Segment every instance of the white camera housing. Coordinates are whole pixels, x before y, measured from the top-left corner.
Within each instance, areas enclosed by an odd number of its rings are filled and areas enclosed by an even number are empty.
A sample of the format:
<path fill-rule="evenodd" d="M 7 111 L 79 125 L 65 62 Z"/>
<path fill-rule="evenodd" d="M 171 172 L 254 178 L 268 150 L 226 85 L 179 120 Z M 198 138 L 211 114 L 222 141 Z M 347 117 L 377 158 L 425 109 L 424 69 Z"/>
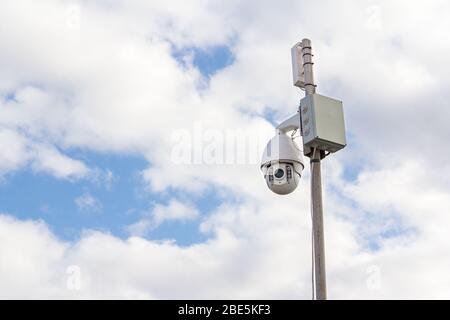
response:
<path fill-rule="evenodd" d="M 281 130 L 277 129 L 276 135 L 268 143 L 265 149 L 262 157 L 261 168 L 268 187 L 272 192 L 282 195 L 288 194 L 294 191 L 298 185 L 304 166 L 302 153 L 292 138 L 287 135 Z"/>

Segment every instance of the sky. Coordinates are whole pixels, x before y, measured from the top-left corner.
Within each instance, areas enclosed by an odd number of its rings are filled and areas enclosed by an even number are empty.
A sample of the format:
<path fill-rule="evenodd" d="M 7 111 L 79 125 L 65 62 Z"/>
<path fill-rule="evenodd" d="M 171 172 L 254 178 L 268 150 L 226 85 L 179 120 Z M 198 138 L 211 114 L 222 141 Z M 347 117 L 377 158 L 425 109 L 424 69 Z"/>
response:
<path fill-rule="evenodd" d="M 449 159 L 450 39 L 449 1 L 430 0 L 426 6 L 417 1 L 304 1 L 110 0 L 19 0 L 0 3 L 0 226 L 0 298 L 127 299 L 311 299 L 311 232 L 308 163 L 296 191 L 284 197 L 273 194 L 266 186 L 258 165 L 263 149 L 278 123 L 294 113 L 304 93 L 292 85 L 290 48 L 304 37 L 312 40 L 318 93 L 343 100 L 348 147 L 322 161 L 328 297 L 334 299 L 450 299 L 450 170 Z"/>

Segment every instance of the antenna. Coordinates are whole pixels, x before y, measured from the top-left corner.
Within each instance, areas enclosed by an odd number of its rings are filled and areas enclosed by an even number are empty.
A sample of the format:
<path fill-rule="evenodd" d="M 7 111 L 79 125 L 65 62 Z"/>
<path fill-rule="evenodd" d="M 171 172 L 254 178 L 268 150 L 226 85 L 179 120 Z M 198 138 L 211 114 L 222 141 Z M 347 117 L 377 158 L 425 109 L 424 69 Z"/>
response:
<path fill-rule="evenodd" d="M 303 43 L 299 42 L 293 46 L 291 50 L 292 63 L 293 79 L 293 85 L 303 89 L 305 88 L 305 76 L 303 64 L 302 51 L 302 44 Z"/>

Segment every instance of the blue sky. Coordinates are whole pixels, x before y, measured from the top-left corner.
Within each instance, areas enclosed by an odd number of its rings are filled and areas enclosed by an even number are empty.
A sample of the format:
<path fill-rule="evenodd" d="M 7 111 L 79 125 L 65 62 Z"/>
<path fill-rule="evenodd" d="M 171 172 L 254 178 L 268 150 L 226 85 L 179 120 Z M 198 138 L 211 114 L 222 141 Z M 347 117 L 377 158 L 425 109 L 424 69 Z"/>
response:
<path fill-rule="evenodd" d="M 218 71 L 230 65 L 234 62 L 234 57 L 230 49 L 230 46 L 221 45 L 217 46 L 213 46 L 204 48 L 189 47 L 180 49 L 173 49 L 173 56 L 179 63 L 184 64 L 184 58 L 187 56 L 193 55 L 192 59 L 192 63 L 201 73 L 204 77 L 208 78 L 215 74 Z"/>
<path fill-rule="evenodd" d="M 448 100 L 450 43 L 447 39 L 449 3 L 432 0 L 424 7 L 401 1 L 352 0 L 341 2 L 303 0 L 263 1 L 91 1 L 25 0 L 0 2 L 0 30 L 0 60 L 0 194 L 0 298 L 176 298 L 309 299 L 311 295 L 311 231 L 308 159 L 299 186 L 292 194 L 282 197 L 269 192 L 259 169 L 259 156 L 278 122 L 293 114 L 304 94 L 292 85 L 290 48 L 304 37 L 312 39 L 318 93 L 343 100 L 348 144 L 345 149 L 325 159 L 322 164 L 329 296 L 333 298 L 448 298 L 450 255 L 445 255 L 449 244 L 450 168 L 448 161 L 429 162 L 430 157 L 439 153 L 441 160 L 450 157 L 446 147 L 450 136 Z M 178 147 L 185 151 L 202 151 L 200 163 L 178 163 L 173 154 Z M 237 142 L 225 154 L 234 160 L 228 165 L 216 165 L 205 161 L 230 142 Z M 240 164 L 236 156 L 248 151 L 258 159 Z M 72 270 L 80 271 L 80 286 L 69 286 Z M 429 58 L 429 48 L 433 48 L 433 60 Z M 185 140 L 174 139 L 180 132 Z M 197 137 L 196 124 L 202 127 Z"/>
<path fill-rule="evenodd" d="M 7 212 L 21 219 L 43 219 L 56 235 L 64 240 L 78 240 L 84 231 L 92 229 L 107 232 L 124 239 L 130 236 L 127 227 L 141 218 L 151 216 L 154 205 L 167 203 L 172 197 L 190 199 L 201 214 L 200 218 L 192 221 L 167 221 L 141 235 L 150 240 L 158 240 L 171 239 L 181 246 L 185 246 L 206 241 L 212 235 L 199 231 L 199 225 L 204 217 L 213 212 L 224 200 L 214 189 L 193 197 L 181 190 L 172 189 L 165 192 L 150 192 L 142 180 L 141 172 L 150 165 L 145 158 L 137 155 L 120 155 L 112 153 L 99 153 L 83 150 L 71 150 L 67 154 L 83 161 L 100 172 L 110 171 L 114 177 L 111 182 L 105 184 L 102 177 L 91 179 L 59 179 L 44 173 L 34 172 L 27 167 L 6 176 L 0 187 L 2 191 L 0 195 L 1 204 L 0 211 Z M 229 46 L 220 45 L 203 48 L 188 47 L 178 50 L 173 49 L 172 55 L 184 67 L 186 57 L 191 57 L 193 66 L 198 69 L 204 78 L 208 79 L 222 69 L 232 64 L 235 58 Z M 380 240 L 401 234 L 403 229 L 399 221 L 399 225 L 390 227 L 382 233 L 368 235 L 361 231 L 361 236 L 371 250 L 378 250 Z M 350 166 L 344 165 L 343 178 L 350 182 L 356 180 L 365 163 L 360 159 L 355 159 Z M 89 196 L 96 200 L 96 206 L 92 208 L 81 208 L 76 204 L 76 199 L 83 196 Z M 272 108 L 266 108 L 264 114 L 267 120 L 275 124 L 278 111 Z M 349 144 L 347 148 L 351 153 L 357 141 L 350 130 L 348 136 Z M 27 194 L 27 201 L 21 201 L 23 194 Z M 15 98 L 10 94 L 5 99 L 10 100 Z"/>
<path fill-rule="evenodd" d="M 163 203 L 175 195 L 183 197 L 183 192 L 173 190 L 163 193 L 149 192 L 142 180 L 141 173 L 148 165 L 147 159 L 139 156 L 98 153 L 81 150 L 73 150 L 67 154 L 83 160 L 91 167 L 104 171 L 109 170 L 114 178 L 110 183 L 106 184 L 98 179 L 59 179 L 44 173 L 34 172 L 28 168 L 24 168 L 5 177 L 0 185 L 0 211 L 9 213 L 20 219 L 42 219 L 47 223 L 57 236 L 64 240 L 77 240 L 83 231 L 91 229 L 109 232 L 124 239 L 131 236 L 125 227 L 142 217 L 150 214 L 155 203 Z M 200 219 L 192 221 L 167 221 L 146 233 L 145 237 L 152 240 L 173 239 L 180 245 L 184 246 L 205 241 L 209 235 L 199 231 Z M 183 65 L 183 55 L 193 54 L 193 64 L 206 79 L 233 62 L 233 56 L 227 46 L 218 46 L 205 49 L 187 48 L 173 55 Z M 193 198 L 196 206 L 204 216 L 210 213 L 222 202 L 212 189 L 205 193 Z M 76 203 L 76 198 L 88 194 L 98 201 L 98 208 L 79 208 Z M 15 97 L 10 94 L 5 99 L 10 100 Z M 26 194 L 26 201 L 22 200 Z"/>

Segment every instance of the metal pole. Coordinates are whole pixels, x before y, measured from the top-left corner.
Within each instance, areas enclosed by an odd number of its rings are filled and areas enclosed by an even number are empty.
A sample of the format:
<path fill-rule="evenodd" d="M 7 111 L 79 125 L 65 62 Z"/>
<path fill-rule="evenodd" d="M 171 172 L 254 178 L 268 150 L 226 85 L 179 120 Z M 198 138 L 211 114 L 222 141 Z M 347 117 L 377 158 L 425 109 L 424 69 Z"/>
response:
<path fill-rule="evenodd" d="M 314 149 L 310 156 L 311 176 L 312 219 L 313 235 L 314 270 L 315 290 L 315 300 L 326 300 L 327 296 L 326 289 L 325 257 L 324 238 L 323 212 L 321 178 L 321 162 L 322 151 Z M 310 39 L 302 39 L 302 53 L 304 66 L 305 86 L 305 94 L 307 95 L 314 94 L 316 87 L 314 83 L 311 44 Z"/>
<path fill-rule="evenodd" d="M 303 65 L 304 69 L 305 85 L 305 89 L 306 95 L 314 94 L 315 92 L 315 88 L 313 72 L 313 65 L 312 58 L 311 41 L 308 39 L 303 39 L 301 45 L 302 49 Z"/>

